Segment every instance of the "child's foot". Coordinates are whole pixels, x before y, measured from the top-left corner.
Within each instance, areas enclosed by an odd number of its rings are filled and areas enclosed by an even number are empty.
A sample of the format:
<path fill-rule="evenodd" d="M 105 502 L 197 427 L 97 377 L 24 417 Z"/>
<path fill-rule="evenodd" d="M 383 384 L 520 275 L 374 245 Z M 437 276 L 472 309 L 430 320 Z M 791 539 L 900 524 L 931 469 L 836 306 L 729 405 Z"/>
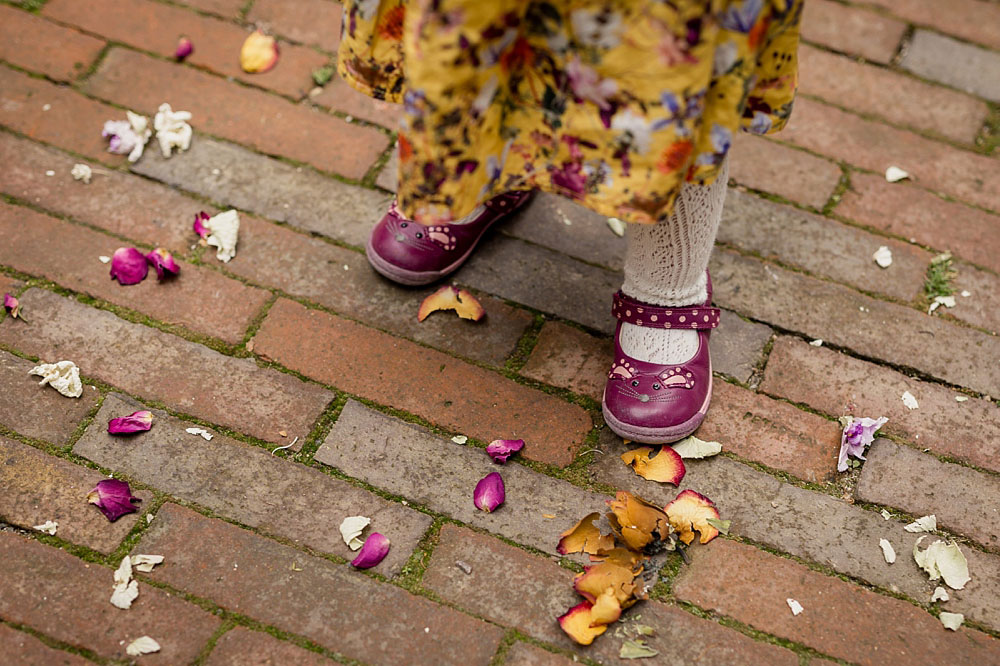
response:
<path fill-rule="evenodd" d="M 523 206 L 530 199 L 531 191 L 516 191 L 499 195 L 486 202 L 463 220 L 445 224 L 428 226 L 406 219 L 393 203 L 388 212 L 373 229 L 366 247 L 367 258 L 376 271 L 395 282 L 407 285 L 424 285 L 435 281 L 457 270 L 471 254 L 485 232 L 496 222 Z"/>

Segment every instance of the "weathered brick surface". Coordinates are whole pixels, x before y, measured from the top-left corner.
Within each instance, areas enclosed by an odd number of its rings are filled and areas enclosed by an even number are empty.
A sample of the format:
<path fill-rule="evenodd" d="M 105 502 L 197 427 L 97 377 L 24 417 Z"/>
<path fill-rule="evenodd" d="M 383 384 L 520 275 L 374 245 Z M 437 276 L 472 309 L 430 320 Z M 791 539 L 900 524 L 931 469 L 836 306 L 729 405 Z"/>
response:
<path fill-rule="evenodd" d="M 775 258 L 784 264 L 801 268 L 821 277 L 828 277 L 856 288 L 878 293 L 906 302 L 921 298 L 926 270 L 932 257 L 929 252 L 904 242 L 879 236 L 829 219 L 733 190 L 729 190 L 717 237 L 720 242 L 745 249 L 767 258 Z M 883 244 L 892 250 L 893 262 L 888 269 L 880 268 L 872 258 L 872 254 Z"/>
<path fill-rule="evenodd" d="M 591 427 L 590 416 L 582 408 L 436 351 L 317 310 L 309 310 L 297 303 L 280 299 L 271 309 L 255 340 L 255 351 L 299 372 L 353 394 L 414 413 L 444 427 L 455 429 L 484 441 L 500 438 L 522 438 L 531 444 L 530 458 L 560 465 L 568 464 Z M 298 345 L 288 346 L 287 340 L 298 339 Z"/>
<path fill-rule="evenodd" d="M 868 3 L 880 6 L 900 17 L 914 23 L 927 25 L 943 32 L 1000 49 L 1000 35 L 995 28 L 1000 22 L 1000 8 L 994 3 L 981 0 L 950 0 L 946 11 L 941 11 L 941 4 L 936 0 L 867 0 Z"/>
<path fill-rule="evenodd" d="M 941 527 L 973 539 L 993 550 L 1000 550 L 1000 478 L 958 465 L 944 462 L 910 447 L 898 445 L 886 439 L 878 439 L 870 448 L 855 493 L 858 499 L 868 502 L 897 507 L 913 515 L 935 514 Z"/>
<path fill-rule="evenodd" d="M 0 274 L 0 294 L 9 293 L 14 293 L 21 285 L 20 281 L 2 274 Z"/>
<path fill-rule="evenodd" d="M 611 630 L 586 647 L 576 645 L 560 629 L 555 619 L 581 600 L 572 588 L 572 573 L 555 564 L 489 537 L 458 526 L 445 525 L 423 580 L 424 586 L 451 602 L 494 621 L 516 628 L 534 638 L 549 642 L 605 664 L 632 664 L 618 657 L 622 641 Z M 655 632 L 647 643 L 659 652 L 657 659 L 675 663 L 719 664 L 797 664 L 797 656 L 783 648 L 753 640 L 733 630 L 694 616 L 676 607 L 646 600 L 627 612 L 622 618 L 641 615 L 641 623 L 653 627 Z M 466 574 L 454 564 L 458 559 L 471 565 L 472 573 Z M 517 585 L 511 585 L 509 574 L 517 571 Z"/>
<path fill-rule="evenodd" d="M 126 515 L 111 524 L 97 508 L 86 501 L 86 495 L 106 476 L 100 472 L 76 465 L 14 440 L 0 436 L 0 485 L 5 491 L 0 495 L 0 517 L 3 521 L 29 529 L 51 520 L 58 523 L 57 536 L 70 542 L 80 544 L 107 554 L 115 549 L 142 515 L 143 507 L 152 499 L 152 492 L 135 490 L 132 494 L 144 500 L 138 504 L 139 512 Z M 106 421 L 96 425 L 106 429 Z"/>
<path fill-rule="evenodd" d="M 763 350 L 773 333 L 770 328 L 762 324 L 748 321 L 728 310 L 721 310 L 720 326 L 710 335 L 709 344 L 713 372 L 729 376 L 743 383 L 749 383 L 763 356 Z"/>
<path fill-rule="evenodd" d="M 384 214 L 392 198 L 380 192 L 342 183 L 305 168 L 295 167 L 281 161 L 260 155 L 235 145 L 198 136 L 182 159 L 164 159 L 157 153 L 149 154 L 131 168 L 136 172 L 213 199 L 222 203 L 360 247 L 365 245 L 372 227 Z"/>
<path fill-rule="evenodd" d="M 804 5 L 801 32 L 802 38 L 841 51 L 861 56 L 874 62 L 889 63 L 907 28 L 904 22 L 856 7 L 851 7 L 829 0 L 812 0 Z"/>
<path fill-rule="evenodd" d="M 75 79 L 91 65 L 104 46 L 104 41 L 52 23 L 27 12 L 17 10 L 8 6 L 0 6 L 0 58 L 17 66 L 41 73 L 54 80 L 67 81 Z M 59 48 L 51 48 L 58 43 Z"/>
<path fill-rule="evenodd" d="M 285 430 L 291 435 L 305 436 L 332 397 L 331 392 L 274 370 L 259 368 L 252 360 L 228 357 L 206 347 L 140 324 L 127 322 L 108 312 L 95 309 L 44 290 L 30 289 L 22 298 L 25 309 L 35 315 L 30 330 L 7 321 L 0 323 L 0 342 L 50 361 L 72 359 L 85 374 L 105 381 L 131 393 L 167 403 L 175 409 L 268 441 L 281 441 L 278 431 Z"/>
<path fill-rule="evenodd" d="M 883 230 L 940 250 L 951 250 L 955 254 L 987 268 L 1000 272 L 1000 217 L 956 202 L 947 201 L 931 193 L 904 183 L 889 184 L 881 175 L 852 173 L 851 186 L 834 212 L 870 227 Z"/>
<path fill-rule="evenodd" d="M 860 508 L 825 494 L 785 484 L 771 476 L 724 457 L 686 462 L 687 472 L 680 489 L 690 488 L 706 495 L 717 504 L 722 518 L 732 520 L 731 533 L 803 559 L 819 563 L 838 572 L 905 595 L 920 602 L 928 602 L 934 586 L 908 555 L 918 536 L 902 529 L 909 520 L 884 520 L 878 512 Z M 995 629 L 1000 628 L 1000 600 L 994 592 L 1000 581 L 1000 557 L 964 547 L 971 571 L 977 572 L 963 590 L 950 592 L 949 611 L 965 613 L 966 617 Z M 618 458 L 626 448 L 618 437 L 608 434 L 597 444 L 601 452 L 592 468 L 596 480 L 637 494 L 662 506 L 676 497 L 677 489 L 641 479 Z M 878 544 L 880 538 L 887 538 L 900 556 L 892 566 L 887 565 Z"/>
<path fill-rule="evenodd" d="M 854 584 L 812 571 L 803 565 L 739 543 L 718 540 L 709 547 L 693 549 L 691 567 L 682 570 L 673 588 L 678 598 L 734 618 L 766 632 L 807 645 L 822 652 L 857 664 L 872 665 L 891 663 L 929 664 L 950 663 L 988 663 L 1000 659 L 1000 641 L 980 632 L 965 628 L 953 633 L 944 629 L 935 617 L 907 602 L 879 595 Z M 805 609 L 799 616 L 793 616 L 785 600 L 789 598 L 799 601 Z M 849 631 L 850 639 L 845 641 L 845 631 Z M 877 549 L 877 542 L 869 545 Z"/>
<path fill-rule="evenodd" d="M 606 498 L 512 462 L 500 467 L 481 449 L 456 444 L 398 420 L 371 410 L 353 401 L 349 401 L 315 458 L 367 483 L 454 518 L 553 554 L 561 533 L 589 511 L 603 511 Z M 494 470 L 503 476 L 506 489 L 506 503 L 495 512 L 485 513 L 473 506 L 472 495 L 476 482 Z M 528 440 L 520 455 L 532 456 L 532 441 Z"/>
<path fill-rule="evenodd" d="M 833 193 L 841 178 L 841 170 L 835 163 L 780 144 L 765 138 L 740 132 L 735 136 L 730 159 L 729 178 L 736 183 L 754 189 L 776 194 L 792 201 L 819 209 L 823 207 Z"/>
<path fill-rule="evenodd" d="M 223 16 L 229 18 L 236 18 L 240 16 L 243 7 L 247 4 L 246 0 L 183 0 L 182 4 L 195 8 L 199 10 Z"/>
<path fill-rule="evenodd" d="M 885 432 L 905 437 L 920 448 L 930 447 L 935 454 L 951 456 L 1000 473 L 1000 463 L 996 455 L 995 442 L 1000 430 L 1000 408 L 988 401 L 974 398 L 960 404 L 954 400 L 959 393 L 943 386 L 913 379 L 891 369 L 864 361 L 824 348 L 815 348 L 799 340 L 783 337 L 777 340 L 771 352 L 761 388 L 764 392 L 796 401 L 833 416 L 849 414 L 872 417 L 885 416 L 890 420 L 884 427 Z M 918 399 L 919 408 L 911 411 L 902 404 L 901 396 L 907 390 Z"/>
<path fill-rule="evenodd" d="M 857 62 L 847 57 L 831 53 L 804 44 L 799 47 L 799 92 L 814 95 L 841 106 L 860 112 L 881 116 L 893 123 L 934 132 L 959 142 L 972 143 L 979 131 L 988 112 L 988 106 L 982 101 L 940 86 L 935 86 L 879 67 Z"/>
<path fill-rule="evenodd" d="M 30 634 L 12 629 L 6 625 L 0 624 L 0 642 L 4 647 L 6 658 L 22 666 L 89 666 L 91 662 L 74 654 L 51 648 Z M 532 662 L 521 662 L 527 664 Z"/>
<path fill-rule="evenodd" d="M 127 612 L 109 604 L 113 572 L 112 568 L 86 563 L 67 553 L 12 533 L 0 533 L 0 578 L 3 582 L 3 593 L 0 597 L 0 615 L 9 622 L 26 625 L 59 641 L 92 651 L 103 658 L 126 660 L 125 646 L 142 635 L 152 636 L 162 647 L 156 658 L 166 663 L 189 663 L 196 658 L 220 623 L 219 619 L 195 606 L 154 587 L 140 583 L 138 598 Z"/>
<path fill-rule="evenodd" d="M 504 633 L 498 628 L 365 575 L 258 536 L 227 523 L 207 517 L 169 503 L 162 508 L 135 551 L 162 553 L 170 564 L 153 571 L 151 577 L 197 595 L 207 597 L 226 607 L 284 630 L 305 636 L 347 657 L 373 664 L 420 664 L 435 663 L 488 664 Z"/>
<path fill-rule="evenodd" d="M 207 666 L 278 666 L 282 664 L 294 664 L 298 666 L 332 666 L 334 662 L 318 654 L 299 647 L 291 643 L 279 640 L 265 633 L 251 630 L 238 626 L 224 634 L 218 641 L 205 662 Z"/>
<path fill-rule="evenodd" d="M 161 321 L 181 325 L 195 332 L 209 335 L 231 343 L 240 343 L 248 326 L 270 296 L 269 292 L 244 285 L 213 270 L 179 261 L 179 276 L 160 281 L 151 267 L 146 280 L 137 285 L 123 286 L 109 277 L 109 266 L 98 261 L 99 256 L 110 256 L 124 244 L 118 239 L 38 213 L 26 208 L 0 203 L 0 232 L 5 242 L 0 245 L 0 262 L 20 271 L 49 279 L 64 287 L 143 312 Z M 60 252 L 53 252 L 49 242 L 58 237 Z"/>
<path fill-rule="evenodd" d="M 518 642 L 508 652 L 503 663 L 507 666 L 571 666 L 575 662 L 568 657 L 550 652 L 527 643 Z"/>
<path fill-rule="evenodd" d="M 260 91 L 247 88 L 190 67 L 184 67 L 117 47 L 108 53 L 98 70 L 87 82 L 85 88 L 89 93 L 147 113 L 154 112 L 162 101 L 169 101 L 174 108 L 193 112 L 192 126 L 199 130 L 241 143 L 266 153 L 285 156 L 351 178 L 361 178 L 389 143 L 387 137 L 375 129 L 359 127 L 339 119 Z"/>
<path fill-rule="evenodd" d="M 74 399 L 66 398 L 50 387 L 39 385 L 40 377 L 28 375 L 29 371 L 38 364 L 0 350 L 0 423 L 25 436 L 44 440 L 57 445 L 64 445 L 83 419 L 97 403 L 99 393 L 96 388 L 85 384 L 82 397 Z M 11 325 L 27 325 L 21 322 L 12 321 Z M 0 293 L 4 285 L 0 284 Z"/>
<path fill-rule="evenodd" d="M 301 98 L 312 87 L 311 70 L 326 63 L 326 57 L 310 49 L 279 42 L 280 63 L 268 72 L 249 74 L 240 67 L 238 53 L 249 31 L 233 23 L 204 16 L 181 8 L 150 0 L 93 0 L 83 3 L 72 0 L 50 0 L 43 9 L 44 15 L 114 41 L 172 58 L 181 34 L 191 39 L 194 50 L 184 61 L 189 64 L 207 68 L 218 73 L 295 98 Z"/>
<path fill-rule="evenodd" d="M 994 273 L 985 271 L 965 262 L 957 261 L 952 264 L 957 274 L 953 282 L 956 295 L 956 307 L 946 309 L 942 315 L 958 318 L 995 334 L 1000 332 L 1000 278 Z M 968 292 L 970 296 L 962 296 L 963 292 Z"/>
<path fill-rule="evenodd" d="M 345 545 L 338 528 L 344 517 L 363 514 L 373 520 L 370 531 L 379 531 L 394 543 L 390 553 L 375 570 L 387 576 L 397 575 L 431 522 L 431 518 L 313 469 L 275 457 L 267 451 L 218 434 L 208 443 L 184 431 L 193 425 L 155 409 L 153 430 L 128 437 L 126 442 L 107 434 L 105 425 L 111 417 L 130 413 L 143 407 L 129 399 L 113 394 L 108 397 L 93 424 L 73 448 L 77 454 L 178 497 L 198 503 L 217 514 L 262 531 L 351 561 L 356 554 Z"/>
<path fill-rule="evenodd" d="M 781 135 L 783 139 L 820 153 L 878 173 L 893 165 L 908 171 L 917 184 L 927 189 L 942 192 L 989 209 L 1000 209 L 1000 174 L 995 159 L 963 150 L 851 114 L 807 98 L 798 98 L 795 111 Z"/>
<path fill-rule="evenodd" d="M 399 166 L 398 143 L 394 145 L 389 159 L 380 171 L 376 179 L 376 185 L 391 192 L 396 192 L 398 188 L 398 174 Z"/>
<path fill-rule="evenodd" d="M 336 52 L 340 39 L 342 9 L 339 3 L 328 0 L 298 0 L 294 3 L 288 3 L 281 0 L 257 0 L 253 5 L 247 17 L 249 21 L 267 24 L 274 32 L 297 42 L 314 45 L 331 52 Z"/>
<path fill-rule="evenodd" d="M 865 357 L 882 359 L 899 365 L 912 367 L 936 377 L 986 393 L 1000 394 L 1000 367 L 990 361 L 1000 357 L 1000 340 L 993 336 L 959 326 L 915 309 L 874 299 L 843 287 L 728 252 L 717 251 L 710 264 L 713 278 L 714 300 L 717 304 L 794 331 L 850 349 Z"/>
<path fill-rule="evenodd" d="M 900 65 L 904 68 L 920 76 L 938 81 L 995 102 L 1000 101 L 1000 53 L 965 43 L 937 33 L 925 30 L 917 30 L 909 44 Z"/>
<path fill-rule="evenodd" d="M 326 108 L 338 111 L 358 119 L 362 119 L 382 126 L 393 131 L 397 130 L 403 116 L 402 107 L 396 104 L 374 99 L 356 90 L 336 74 L 323 88 L 319 94 L 309 97 L 313 103 Z M 325 0 L 316 0 L 321 4 L 331 4 Z"/>

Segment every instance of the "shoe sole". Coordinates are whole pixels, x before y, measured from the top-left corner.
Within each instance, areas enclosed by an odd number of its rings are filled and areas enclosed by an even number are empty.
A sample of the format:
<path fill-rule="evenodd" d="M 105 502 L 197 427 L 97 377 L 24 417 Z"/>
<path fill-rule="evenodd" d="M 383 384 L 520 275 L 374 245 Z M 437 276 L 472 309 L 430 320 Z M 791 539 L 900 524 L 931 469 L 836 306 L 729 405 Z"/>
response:
<path fill-rule="evenodd" d="M 696 431 L 701 424 L 707 412 L 712 393 L 711 384 L 701 409 L 689 419 L 677 425 L 660 428 L 643 427 L 625 423 L 616 418 L 609 410 L 606 404 L 602 399 L 602 410 L 605 421 L 611 430 L 624 439 L 646 444 L 668 444 L 684 438 Z"/>

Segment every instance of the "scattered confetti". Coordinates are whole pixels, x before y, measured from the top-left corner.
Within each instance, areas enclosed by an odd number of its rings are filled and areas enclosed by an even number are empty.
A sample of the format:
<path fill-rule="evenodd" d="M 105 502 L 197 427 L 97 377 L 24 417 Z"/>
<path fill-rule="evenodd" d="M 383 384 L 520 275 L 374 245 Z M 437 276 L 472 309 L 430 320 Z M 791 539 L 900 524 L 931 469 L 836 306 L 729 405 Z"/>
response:
<path fill-rule="evenodd" d="M 58 523 L 51 520 L 47 520 L 44 524 L 36 525 L 32 528 L 34 529 L 47 534 L 51 535 L 55 535 L 58 527 Z"/>
<path fill-rule="evenodd" d="M 875 262 L 882 268 L 888 268 L 892 263 L 892 254 L 890 249 L 886 246 L 880 246 L 876 252 L 872 256 Z"/>
<path fill-rule="evenodd" d="M 791 598 L 787 598 L 786 602 L 791 610 L 793 616 L 796 616 L 803 612 L 804 608 L 797 600 Z"/>
<path fill-rule="evenodd" d="M 910 410 L 916 409 L 919 407 L 918 403 L 916 399 L 909 391 L 906 391 L 902 394 L 901 399 L 904 405 Z"/>

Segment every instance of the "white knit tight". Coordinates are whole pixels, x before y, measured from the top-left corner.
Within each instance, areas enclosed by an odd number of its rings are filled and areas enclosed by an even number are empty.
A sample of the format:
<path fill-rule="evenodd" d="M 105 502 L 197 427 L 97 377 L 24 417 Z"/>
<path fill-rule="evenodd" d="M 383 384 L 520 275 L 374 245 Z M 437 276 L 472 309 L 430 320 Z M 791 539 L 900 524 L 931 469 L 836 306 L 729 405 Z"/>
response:
<path fill-rule="evenodd" d="M 656 224 L 628 224 L 627 229 L 627 246 L 624 269 L 625 278 L 622 290 L 625 294 L 643 302 L 664 306 L 685 306 L 705 303 L 707 296 L 706 271 L 720 221 L 727 188 L 728 158 L 721 165 L 716 180 L 708 186 L 686 184 L 682 186 L 674 211 L 667 221 Z M 698 336 L 694 330 L 656 329 L 623 323 L 620 336 L 623 352 L 637 359 L 659 364 L 681 363 L 691 358 L 697 352 Z"/>

